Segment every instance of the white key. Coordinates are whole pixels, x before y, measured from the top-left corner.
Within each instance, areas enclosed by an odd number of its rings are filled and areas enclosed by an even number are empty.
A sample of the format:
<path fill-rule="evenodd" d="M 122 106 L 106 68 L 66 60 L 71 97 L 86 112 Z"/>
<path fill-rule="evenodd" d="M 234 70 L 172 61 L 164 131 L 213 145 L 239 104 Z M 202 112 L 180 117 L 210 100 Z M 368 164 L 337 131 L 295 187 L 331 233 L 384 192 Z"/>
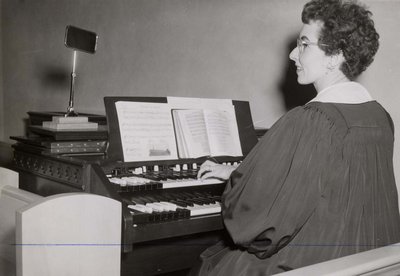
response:
<path fill-rule="evenodd" d="M 114 178 L 109 178 L 109 181 L 115 184 L 117 184 L 121 186 L 126 186 L 127 184 L 126 180 L 119 178 L 112 177 Z"/>
<path fill-rule="evenodd" d="M 167 205 L 160 202 L 153 202 L 155 203 L 151 203 L 153 204 L 160 207 L 161 209 L 162 207 L 162 211 L 169 211 L 171 208 L 171 206 L 167 206 Z"/>
<path fill-rule="evenodd" d="M 187 206 L 186 209 L 190 210 L 190 216 L 195 216 L 209 214 L 220 213 L 221 211 L 221 207 L 219 203 L 214 203 L 216 204 L 200 205 L 194 204 L 194 206 Z"/>
<path fill-rule="evenodd" d="M 154 210 L 152 211 L 161 212 L 166 211 L 165 207 L 156 203 L 146 203 L 146 206 L 151 208 Z"/>
<path fill-rule="evenodd" d="M 168 210 L 169 211 L 176 211 L 176 210 L 178 206 L 175 204 L 168 202 L 161 201 L 160 204 L 166 205 L 165 206 Z"/>
<path fill-rule="evenodd" d="M 133 186 L 146 184 L 147 183 L 151 181 L 149 180 L 144 178 L 132 176 L 128 177 L 124 177 L 121 179 L 123 179 L 128 183 L 126 184 L 131 185 Z"/>
<path fill-rule="evenodd" d="M 153 211 L 153 209 L 147 206 L 140 204 L 136 204 L 134 205 L 128 205 L 128 209 L 129 207 L 130 209 L 146 213 L 152 213 Z"/>

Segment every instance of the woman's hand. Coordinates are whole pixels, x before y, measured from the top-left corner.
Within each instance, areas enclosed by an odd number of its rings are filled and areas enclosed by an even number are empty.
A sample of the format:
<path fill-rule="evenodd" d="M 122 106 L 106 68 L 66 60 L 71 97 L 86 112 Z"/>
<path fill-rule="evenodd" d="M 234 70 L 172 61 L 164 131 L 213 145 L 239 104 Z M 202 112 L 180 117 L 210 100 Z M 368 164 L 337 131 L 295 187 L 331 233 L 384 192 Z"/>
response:
<path fill-rule="evenodd" d="M 236 166 L 224 165 L 218 164 L 214 162 L 207 160 L 201 165 L 197 175 L 197 178 L 202 179 L 214 178 L 222 180 L 228 180 L 231 174 L 236 168 Z"/>

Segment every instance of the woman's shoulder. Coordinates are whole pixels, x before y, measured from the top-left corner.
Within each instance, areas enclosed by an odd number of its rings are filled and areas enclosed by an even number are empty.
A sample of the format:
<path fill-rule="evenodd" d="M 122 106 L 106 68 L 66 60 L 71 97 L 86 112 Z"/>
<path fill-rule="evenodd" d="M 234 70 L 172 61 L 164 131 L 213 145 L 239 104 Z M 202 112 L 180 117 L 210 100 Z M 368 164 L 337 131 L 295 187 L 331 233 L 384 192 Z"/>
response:
<path fill-rule="evenodd" d="M 291 132 L 296 137 L 295 133 L 301 133 L 303 134 L 308 132 L 312 133 L 316 131 L 321 132 L 329 132 L 340 129 L 344 130 L 339 132 L 346 132 L 346 124 L 341 119 L 341 117 L 337 111 L 331 106 L 325 106 L 318 103 L 310 103 L 305 105 L 296 107 L 290 110 L 284 115 L 273 125 L 269 131 L 271 133 L 275 133 L 274 130 L 279 131 L 277 132 L 284 130 L 285 133 Z"/>
<path fill-rule="evenodd" d="M 305 109 L 308 109 L 325 114 L 329 120 L 332 120 L 336 124 L 346 126 L 348 129 L 354 126 L 361 127 L 379 127 L 389 125 L 391 120 L 389 114 L 377 101 L 368 101 L 368 102 L 356 104 L 334 103 L 330 103 L 312 102 L 304 106 Z"/>
<path fill-rule="evenodd" d="M 343 116 L 338 108 L 337 109 L 333 103 L 312 102 L 308 103 L 308 104 L 291 109 L 293 110 L 288 111 L 286 115 L 284 116 L 286 120 L 295 121 L 296 124 L 305 121 L 309 123 L 311 121 L 317 123 L 322 123 L 320 124 L 328 123 L 329 125 L 336 124 L 342 124 Z"/>
<path fill-rule="evenodd" d="M 344 135 L 348 132 L 349 128 L 356 126 L 357 127 L 371 128 L 372 127 L 386 127 L 391 126 L 391 120 L 389 115 L 381 105 L 375 101 L 368 102 L 357 104 L 330 103 L 316 102 L 310 102 L 305 105 L 296 107 L 289 111 L 283 116 L 271 127 L 270 131 L 275 129 L 280 131 L 281 129 L 305 132 L 308 129 L 313 132 L 317 129 L 322 130 L 331 130 L 328 132 L 340 133 Z"/>

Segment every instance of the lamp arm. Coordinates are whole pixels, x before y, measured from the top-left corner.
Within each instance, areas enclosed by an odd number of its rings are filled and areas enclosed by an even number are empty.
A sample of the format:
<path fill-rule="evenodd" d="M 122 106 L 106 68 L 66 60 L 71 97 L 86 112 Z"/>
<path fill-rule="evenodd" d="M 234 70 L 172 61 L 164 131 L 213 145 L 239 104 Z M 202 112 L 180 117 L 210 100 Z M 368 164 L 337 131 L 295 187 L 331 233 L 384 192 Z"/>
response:
<path fill-rule="evenodd" d="M 67 109 L 67 114 L 66 112 L 65 117 L 69 117 L 78 116 L 78 112 L 77 114 L 74 110 L 74 94 L 75 86 L 76 72 L 75 74 L 76 62 L 77 53 L 75 50 L 73 53 L 73 65 L 71 75 L 70 95 L 69 101 L 69 105 Z"/>

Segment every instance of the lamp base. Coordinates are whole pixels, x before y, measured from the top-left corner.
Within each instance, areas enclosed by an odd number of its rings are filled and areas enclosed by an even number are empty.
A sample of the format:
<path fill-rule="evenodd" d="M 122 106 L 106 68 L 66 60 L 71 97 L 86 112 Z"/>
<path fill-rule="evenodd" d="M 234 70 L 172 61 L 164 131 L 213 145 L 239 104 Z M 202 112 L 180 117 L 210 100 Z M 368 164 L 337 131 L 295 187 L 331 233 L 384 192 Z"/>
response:
<path fill-rule="evenodd" d="M 76 112 L 75 112 L 73 107 L 69 106 L 67 109 L 67 111 L 65 115 L 63 116 L 66 117 L 76 117 L 80 115 Z"/>

